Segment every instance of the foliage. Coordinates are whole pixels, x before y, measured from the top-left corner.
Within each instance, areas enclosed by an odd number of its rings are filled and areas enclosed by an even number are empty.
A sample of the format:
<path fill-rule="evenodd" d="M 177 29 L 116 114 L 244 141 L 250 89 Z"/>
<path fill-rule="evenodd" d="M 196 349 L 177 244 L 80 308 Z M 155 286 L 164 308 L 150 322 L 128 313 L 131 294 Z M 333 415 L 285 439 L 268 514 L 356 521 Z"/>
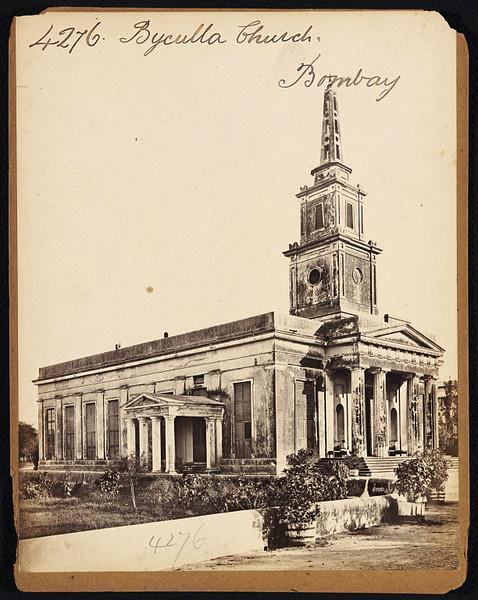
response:
<path fill-rule="evenodd" d="M 135 484 L 136 484 L 141 473 L 145 472 L 147 469 L 144 458 L 144 453 L 140 460 L 133 456 L 129 457 L 120 464 L 120 471 L 123 478 L 126 479 L 130 489 L 131 498 L 134 509 L 137 510 Z"/>
<path fill-rule="evenodd" d="M 430 471 L 431 482 L 429 491 L 434 490 L 438 492 L 443 491 L 448 475 L 449 462 L 444 457 L 442 452 L 437 449 L 426 449 L 421 455 L 422 458 L 427 465 Z"/>
<path fill-rule="evenodd" d="M 99 489 L 100 495 L 102 499 L 111 504 L 117 497 L 119 493 L 120 487 L 120 474 L 118 471 L 111 469 L 107 469 L 95 482 Z"/>
<path fill-rule="evenodd" d="M 66 471 L 62 484 L 64 497 L 69 498 L 71 497 L 76 484 L 73 480 L 71 471 Z"/>
<path fill-rule="evenodd" d="M 228 481 L 229 485 L 222 486 L 225 507 L 227 511 L 258 509 L 264 508 L 270 505 L 275 493 L 275 481 L 272 477 L 264 479 L 265 478 L 258 479 L 240 476 Z"/>
<path fill-rule="evenodd" d="M 440 398 L 439 405 L 439 445 L 448 454 L 454 456 L 458 456 L 458 386 L 456 380 L 450 380 L 444 383 L 444 389 L 445 393 L 444 397 Z"/>
<path fill-rule="evenodd" d="M 395 490 L 402 496 L 406 497 L 409 502 L 416 502 L 420 497 L 424 497 L 431 484 L 431 475 L 428 466 L 421 457 L 417 456 L 409 460 L 400 463 L 396 470 Z"/>
<path fill-rule="evenodd" d="M 362 496 L 365 490 L 366 479 L 362 478 L 361 479 L 357 478 L 347 479 L 346 485 L 347 487 L 347 496 L 349 497 L 353 496 L 358 497 Z"/>
<path fill-rule="evenodd" d="M 271 494 L 272 505 L 278 507 L 279 520 L 283 524 L 291 524 L 306 523 L 314 520 L 320 511 L 317 502 L 342 498 L 347 496 L 346 482 L 348 474 L 348 468 L 339 461 L 330 461 L 325 468 L 326 474 L 321 470 L 315 454 L 312 450 L 301 449 L 297 453 L 286 457 L 289 467 L 285 469 L 283 476 L 276 479 L 275 489 Z"/>
<path fill-rule="evenodd" d="M 19 435 L 18 440 L 19 460 L 35 462 L 38 456 L 38 437 L 37 430 L 32 425 L 19 421 Z"/>
<path fill-rule="evenodd" d="M 29 478 L 23 481 L 20 485 L 19 493 L 22 499 L 31 499 L 44 498 L 50 496 L 51 494 L 54 482 L 48 477 L 46 472 L 39 473 L 35 473 Z"/>
<path fill-rule="evenodd" d="M 343 459 L 343 461 L 347 466 L 349 470 L 358 469 L 359 469 L 362 464 L 363 460 L 363 459 L 358 456 L 354 454 L 353 454 Z"/>

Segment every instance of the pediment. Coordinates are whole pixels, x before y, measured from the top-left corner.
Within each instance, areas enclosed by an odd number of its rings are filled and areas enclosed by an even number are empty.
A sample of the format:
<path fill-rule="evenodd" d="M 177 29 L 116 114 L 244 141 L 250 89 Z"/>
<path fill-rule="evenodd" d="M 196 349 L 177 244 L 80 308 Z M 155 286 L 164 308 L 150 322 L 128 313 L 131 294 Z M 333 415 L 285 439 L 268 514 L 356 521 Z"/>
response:
<path fill-rule="evenodd" d="M 425 351 L 439 352 L 441 353 L 445 351 L 436 342 L 414 328 L 406 323 L 406 325 L 372 331 L 367 333 L 367 336 L 386 342 L 391 342 L 396 343 L 420 350 Z"/>
<path fill-rule="evenodd" d="M 158 406 L 166 406 L 168 403 L 159 397 L 155 395 L 146 393 L 142 393 L 137 396 L 133 398 L 126 404 L 125 409 L 142 408 Z"/>

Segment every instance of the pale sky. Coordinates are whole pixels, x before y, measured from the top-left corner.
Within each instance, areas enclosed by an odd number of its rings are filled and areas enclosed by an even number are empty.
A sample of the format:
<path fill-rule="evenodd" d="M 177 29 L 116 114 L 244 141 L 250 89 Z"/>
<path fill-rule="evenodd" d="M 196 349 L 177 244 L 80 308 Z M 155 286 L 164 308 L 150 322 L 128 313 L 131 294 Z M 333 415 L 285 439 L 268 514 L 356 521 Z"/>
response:
<path fill-rule="evenodd" d="M 36 387 L 31 383 L 42 366 L 162 337 L 164 330 L 172 335 L 273 310 L 288 312 L 288 260 L 281 253 L 299 238 L 299 186 L 313 182 L 309 171 L 319 164 L 323 87 L 297 85 L 280 89 L 278 80 L 294 81 L 300 63 L 314 60 L 317 77 L 330 73 L 353 77 L 361 67 L 363 75 L 401 79 L 383 100 L 375 101 L 384 87 L 355 86 L 338 90 L 344 160 L 353 170 L 351 180 L 366 189 L 365 235 L 384 249 L 377 262 L 380 312 L 409 318 L 417 329 L 434 334 L 446 353 L 440 378 L 456 377 L 456 317 L 455 34 L 438 14 L 423 12 L 346 12 L 244 13 L 60 13 L 21 18 L 17 23 L 18 202 L 20 418 L 36 425 Z M 134 24 L 149 18 L 151 32 L 192 34 L 200 23 L 212 23 L 228 43 L 159 46 L 145 57 L 148 44 L 120 43 L 119 37 L 132 37 Z M 266 33 L 302 33 L 312 24 L 312 42 L 266 44 L 236 44 L 239 26 L 260 19 Z M 65 27 L 88 30 L 99 21 L 100 41 L 92 48 L 82 39 L 71 53 L 55 46 L 28 48 L 52 26 L 52 42 Z"/>

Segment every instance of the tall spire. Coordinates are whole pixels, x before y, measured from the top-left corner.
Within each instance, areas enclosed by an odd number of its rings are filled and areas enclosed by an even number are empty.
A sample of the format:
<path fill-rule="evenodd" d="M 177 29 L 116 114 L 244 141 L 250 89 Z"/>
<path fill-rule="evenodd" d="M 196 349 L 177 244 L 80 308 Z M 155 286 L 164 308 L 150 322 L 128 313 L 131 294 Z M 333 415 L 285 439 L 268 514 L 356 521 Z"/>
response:
<path fill-rule="evenodd" d="M 340 129 L 338 113 L 338 104 L 335 90 L 329 85 L 326 89 L 324 94 L 323 113 L 321 156 L 320 163 L 321 165 L 332 162 L 342 162 L 343 160 Z"/>

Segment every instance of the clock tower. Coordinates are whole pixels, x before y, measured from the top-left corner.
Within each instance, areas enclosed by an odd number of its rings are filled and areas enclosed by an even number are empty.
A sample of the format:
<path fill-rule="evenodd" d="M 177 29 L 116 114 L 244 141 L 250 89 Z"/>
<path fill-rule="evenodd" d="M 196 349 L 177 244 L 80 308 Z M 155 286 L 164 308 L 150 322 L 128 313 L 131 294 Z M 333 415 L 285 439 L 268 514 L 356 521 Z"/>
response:
<path fill-rule="evenodd" d="M 289 278 L 290 294 L 290 313 L 307 318 L 331 318 L 360 313 L 377 314 L 376 256 L 382 251 L 371 241 L 364 241 L 364 202 L 366 194 L 358 185 L 354 186 L 349 181 L 352 169 L 343 162 L 343 158 L 336 91 L 329 86 L 324 93 L 322 133 L 320 164 L 312 170 L 313 184 L 303 186 L 297 195 L 300 201 L 300 243 L 290 244 L 284 255 L 290 258 Z"/>

